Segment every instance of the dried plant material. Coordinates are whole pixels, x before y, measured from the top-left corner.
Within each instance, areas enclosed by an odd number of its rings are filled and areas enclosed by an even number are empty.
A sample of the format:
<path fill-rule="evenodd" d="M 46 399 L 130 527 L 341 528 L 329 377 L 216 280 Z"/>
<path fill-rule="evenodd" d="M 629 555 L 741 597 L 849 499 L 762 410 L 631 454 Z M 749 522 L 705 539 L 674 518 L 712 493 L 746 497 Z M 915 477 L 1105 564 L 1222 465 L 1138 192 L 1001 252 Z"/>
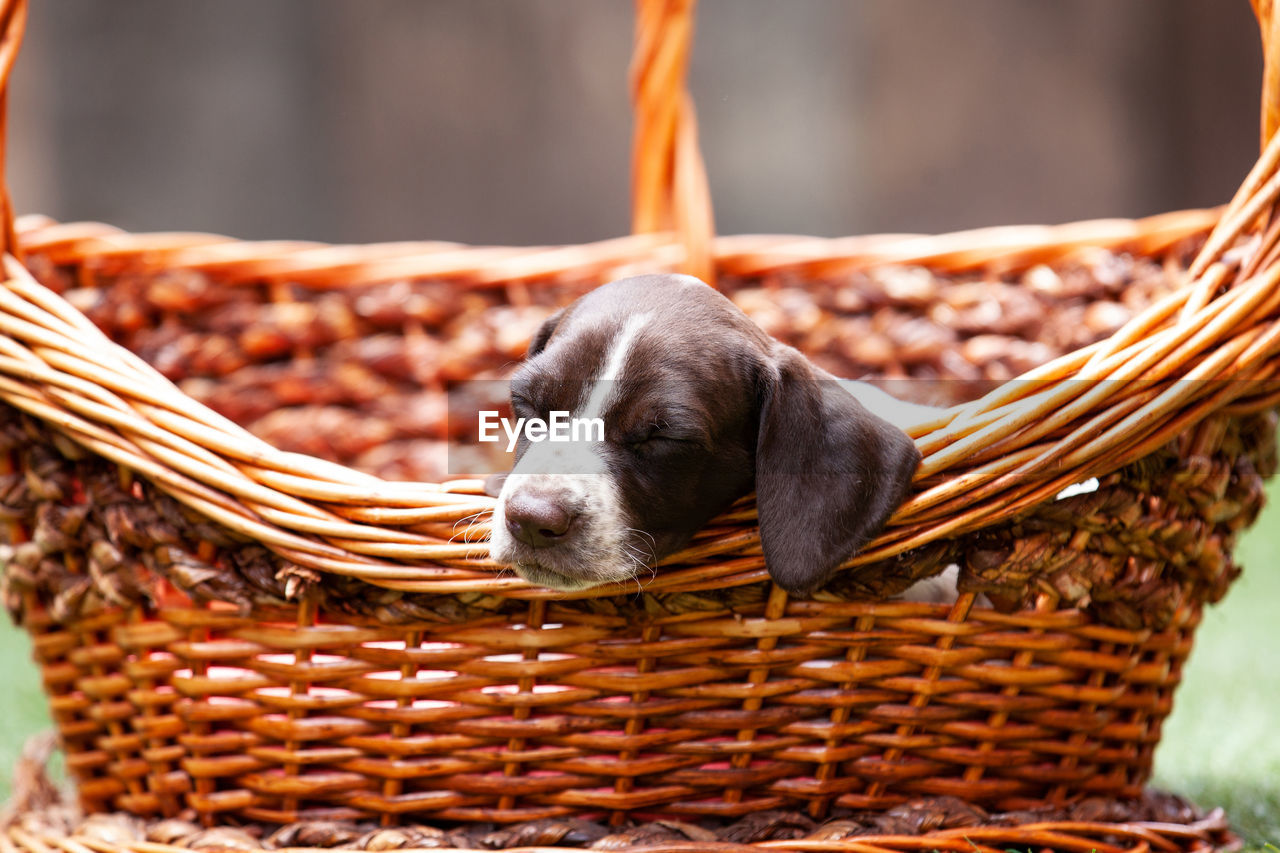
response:
<path fill-rule="evenodd" d="M 1113 800 L 1096 797 L 1091 797 L 1083 800 L 1069 809 L 1069 819 L 1074 820 L 1092 822 L 1122 822 L 1131 818 L 1132 808 Z"/>
<path fill-rule="evenodd" d="M 308 596 L 321 580 L 321 575 L 314 570 L 290 564 L 285 564 L 275 572 L 275 579 L 284 584 L 284 598 L 288 601 L 295 601 Z"/>
<path fill-rule="evenodd" d="M 145 503 L 153 507 L 161 518 L 186 541 L 202 542 L 223 547 L 235 545 L 247 541 L 243 535 L 227 529 L 145 482 L 140 484 Z"/>
<path fill-rule="evenodd" d="M 108 536 L 114 544 L 146 548 L 158 545 L 177 546 L 181 541 L 178 531 L 173 525 L 162 519 L 154 506 L 143 502 L 123 500 L 106 506 L 101 512 Z"/>
<path fill-rule="evenodd" d="M 51 554 L 63 551 L 78 544 L 77 535 L 90 509 L 87 505 L 79 504 L 69 505 L 49 502 L 44 504 L 37 510 L 35 528 L 31 535 L 32 541 L 45 554 Z"/>
<path fill-rule="evenodd" d="M 24 742 L 19 756 L 12 770 L 10 796 L 0 812 L 0 828 L 7 828 L 24 814 L 44 811 L 61 804 L 61 794 L 50 780 L 47 771 L 49 759 L 57 745 L 57 735 L 52 730 L 27 737 Z"/>
<path fill-rule="evenodd" d="M 201 831 L 201 827 L 192 821 L 176 818 L 170 818 L 161 820 L 148 824 L 146 828 L 146 840 L 157 843 L 181 846 L 182 841 L 187 837 L 195 835 Z"/>
<path fill-rule="evenodd" d="M 143 841 L 146 837 L 145 827 L 142 820 L 136 817 L 118 812 L 103 814 L 93 814 L 86 817 L 77 828 L 76 835 L 107 845 L 126 848 L 137 842 Z"/>
<path fill-rule="evenodd" d="M 334 821 L 317 820 L 294 823 L 280 828 L 265 838 L 265 844 L 268 848 L 283 847 L 312 847 L 329 848 L 349 845 L 362 835 L 353 824 Z"/>
<path fill-rule="evenodd" d="M 449 281 L 398 281 L 390 283 L 369 285 L 354 291 L 353 307 L 356 314 L 377 329 L 402 329 L 410 322 L 436 329 L 461 312 L 464 299 L 464 292 Z"/>
<path fill-rule="evenodd" d="M 32 499 L 28 489 L 25 475 L 20 471 L 0 475 L 0 512 L 5 520 L 15 520 L 22 517 L 27 505 Z"/>
<path fill-rule="evenodd" d="M 767 810 L 749 814 L 739 819 L 717 833 L 719 840 L 743 844 L 751 844 L 764 841 L 783 841 L 807 838 L 815 827 L 814 820 L 799 812 L 786 810 Z"/>
<path fill-rule="evenodd" d="M 953 796 L 941 796 L 912 801 L 889 809 L 885 814 L 886 818 L 896 822 L 901 821 L 909 828 L 907 834 L 922 834 L 938 829 L 979 826 L 986 822 L 989 816 L 984 810 Z"/>
<path fill-rule="evenodd" d="M 243 829 L 229 826 L 223 826 L 202 830 L 182 840 L 181 846 L 192 850 L 215 851 L 223 850 L 234 851 L 258 851 L 262 849 L 262 841 Z"/>
<path fill-rule="evenodd" d="M 126 558 L 121 550 L 105 538 L 92 537 L 87 562 L 90 577 L 95 587 L 106 600 L 118 605 L 128 607 L 152 598 L 153 575 L 138 561 Z"/>
<path fill-rule="evenodd" d="M 28 445 L 23 457 L 20 469 L 24 474 L 28 491 L 36 500 L 61 501 L 71 492 L 71 482 L 61 456 L 50 447 L 44 444 L 37 443 Z"/>
<path fill-rule="evenodd" d="M 841 841 L 868 833 L 870 830 L 868 826 L 858 821 L 847 818 L 841 818 L 825 822 L 806 836 L 806 840 L 817 841 Z"/>
<path fill-rule="evenodd" d="M 46 553 L 37 543 L 30 541 L 8 546 L 6 554 L 6 562 L 33 572 L 45 559 Z"/>
<path fill-rule="evenodd" d="M 605 836 L 591 843 L 589 850 L 627 850 L 633 848 L 683 842 L 706 843 L 718 841 L 715 832 L 684 821 L 672 820 L 657 820 L 652 822 L 638 824 Z"/>
<path fill-rule="evenodd" d="M 194 314 L 205 311 L 214 306 L 235 298 L 234 292 L 218 286 L 202 273 L 192 270 L 175 269 L 159 273 L 146 284 L 145 301 L 159 310 L 184 314 Z M 95 292 L 102 292 L 95 288 Z"/>
<path fill-rule="evenodd" d="M 427 396 L 443 403 L 450 381 L 503 374 L 521 356 L 530 336 L 555 307 L 540 294 L 530 304 L 506 304 L 496 292 L 460 292 L 444 281 L 395 282 L 320 293 L 297 287 L 274 291 L 272 300 L 263 300 L 251 290 L 217 288 L 202 274 L 181 271 L 149 280 L 122 277 L 110 287 L 77 292 L 76 303 L 198 399 L 282 447 L 357 466 L 381 476 L 410 479 L 442 478 L 448 473 L 439 465 L 396 466 L 391 458 L 365 455 L 374 448 L 405 440 L 474 442 L 474 434 L 448 433 L 443 418 L 396 415 L 413 409 L 412 398 Z M 769 332 L 803 349 L 837 375 L 930 378 L 947 374 L 965 380 L 1002 379 L 1109 334 L 1139 304 L 1151 301 L 1178 283 L 1178 275 L 1153 260 L 1101 252 L 1085 262 L 1030 269 L 1019 278 L 986 275 L 944 276 L 923 267 L 882 267 L 836 279 L 804 282 L 723 280 L 723 290 Z M 564 286 L 564 300 L 579 294 L 583 285 Z M 1078 321 L 1046 323 L 1045 316 L 1072 317 Z M 182 322 L 153 322 L 159 316 L 181 316 Z"/>
<path fill-rule="evenodd" d="M 68 571 L 62 564 L 52 560 L 44 560 L 37 568 L 37 575 L 55 591 L 50 598 L 46 599 L 50 614 L 56 621 L 67 622 L 81 615 L 98 603 L 90 578 Z"/>
<path fill-rule="evenodd" d="M 1060 824 L 1057 833 L 1069 833 L 1063 822 L 1084 822 L 1091 832 L 1104 833 L 1112 825 L 1141 830 L 1145 839 L 1170 831 L 1175 839 L 1225 842 L 1230 839 L 1227 823 L 1219 814 L 1207 816 L 1178 796 L 1149 790 L 1134 800 L 1090 797 L 1070 805 L 989 813 L 952 796 L 928 797 L 907 801 L 884 811 L 847 811 L 819 825 L 801 812 L 785 810 L 753 812 L 738 818 L 705 818 L 695 822 L 660 818 L 634 822 L 610 831 L 598 822 L 576 818 L 552 818 L 518 822 L 495 828 L 492 824 L 460 824 L 449 827 L 417 824 L 370 829 L 368 824 L 328 820 L 304 820 L 280 826 L 255 823 L 201 827 L 186 817 L 146 820 L 116 811 L 77 817 L 54 793 L 38 802 L 28 799 L 11 824 L 39 837 L 62 835 L 84 844 L 129 849 L 145 841 L 196 850 L 264 851 L 287 848 L 343 849 L 373 851 L 428 849 L 558 849 L 630 850 L 659 845 L 678 845 L 682 849 L 709 848 L 717 844 L 756 845 L 771 841 L 837 842 L 869 835 L 894 836 L 904 849 L 920 846 L 916 839 L 936 831 L 989 827 L 1007 827 L 1006 841 L 1015 837 L 1020 826 L 1050 822 Z"/>
<path fill-rule="evenodd" d="M 379 851 L 396 850 L 409 848 L 416 849 L 441 849 L 453 847 L 446 837 L 445 832 L 437 828 L 417 825 L 402 827 L 391 827 L 372 831 L 355 840 L 351 846 L 355 850 Z"/>
<path fill-rule="evenodd" d="M 486 849 L 505 849 L 515 847 L 547 847 L 560 846 L 577 848 L 589 845 L 606 837 L 609 833 L 602 825 L 589 821 L 577 819 L 559 819 L 554 818 L 525 822 L 502 828 L 489 833 L 479 839 L 481 846 Z"/>
<path fill-rule="evenodd" d="M 243 576 L 215 566 L 176 546 L 165 545 L 157 548 L 148 555 L 153 563 L 152 569 L 168 578 L 173 584 L 199 602 L 220 601 L 234 603 L 246 614 L 253 606 L 253 596 Z"/>

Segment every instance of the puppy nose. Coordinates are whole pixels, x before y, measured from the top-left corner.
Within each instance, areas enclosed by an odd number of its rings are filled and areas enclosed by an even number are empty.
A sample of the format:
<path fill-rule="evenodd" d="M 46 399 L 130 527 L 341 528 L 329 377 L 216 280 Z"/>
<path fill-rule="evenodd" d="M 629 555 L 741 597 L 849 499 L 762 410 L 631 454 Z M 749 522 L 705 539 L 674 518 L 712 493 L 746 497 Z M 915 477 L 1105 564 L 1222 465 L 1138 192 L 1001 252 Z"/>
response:
<path fill-rule="evenodd" d="M 568 533 L 575 516 L 553 499 L 537 494 L 513 495 L 508 499 L 505 510 L 506 525 L 512 536 L 534 548 L 541 548 L 554 545 Z"/>

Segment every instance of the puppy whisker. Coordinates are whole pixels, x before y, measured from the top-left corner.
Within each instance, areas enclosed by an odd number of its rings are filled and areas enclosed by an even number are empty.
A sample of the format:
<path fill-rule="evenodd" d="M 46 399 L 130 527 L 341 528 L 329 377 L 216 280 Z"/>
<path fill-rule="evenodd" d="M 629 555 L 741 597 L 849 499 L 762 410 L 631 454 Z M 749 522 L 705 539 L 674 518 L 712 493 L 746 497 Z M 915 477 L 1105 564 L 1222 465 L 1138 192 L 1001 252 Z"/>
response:
<path fill-rule="evenodd" d="M 657 549 L 655 537 L 647 531 L 632 527 L 625 527 L 623 533 L 635 535 L 643 540 L 647 540 L 648 545 L 647 549 L 648 553 L 643 559 L 647 562 L 656 559 L 656 551 Z M 638 553 L 643 555 L 645 553 L 639 550 L 639 546 L 631 546 Z"/>
<path fill-rule="evenodd" d="M 453 526 L 455 530 L 458 525 L 471 522 L 491 511 L 489 510 L 480 510 L 455 521 Z"/>
<path fill-rule="evenodd" d="M 627 546 L 623 548 L 628 557 L 630 557 L 632 565 L 630 574 L 634 576 L 638 575 L 641 569 L 645 568 L 646 562 L 645 555 L 633 547 Z"/>
<path fill-rule="evenodd" d="M 461 537 L 464 543 L 469 543 L 475 541 L 482 541 L 478 538 L 474 540 L 468 537 L 475 529 L 473 522 L 486 513 L 489 510 L 484 510 L 472 514 L 456 521 L 451 528 L 453 532 L 448 541 L 451 545 Z M 458 530 L 460 525 L 466 525 L 462 530 Z"/>

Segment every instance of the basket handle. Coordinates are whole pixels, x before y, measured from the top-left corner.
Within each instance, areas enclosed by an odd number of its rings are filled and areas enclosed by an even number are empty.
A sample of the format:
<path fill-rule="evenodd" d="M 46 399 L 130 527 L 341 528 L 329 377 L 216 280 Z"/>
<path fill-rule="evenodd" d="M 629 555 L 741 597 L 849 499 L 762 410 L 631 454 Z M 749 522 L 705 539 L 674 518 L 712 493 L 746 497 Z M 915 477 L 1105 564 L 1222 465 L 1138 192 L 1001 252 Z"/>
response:
<path fill-rule="evenodd" d="M 686 82 L 696 0 L 636 0 L 636 38 L 631 71 L 631 86 L 635 117 L 633 144 L 633 232 L 642 233 L 675 230 L 686 251 L 683 270 L 710 282 L 713 270 L 711 243 L 714 232 L 712 208 L 704 163 L 699 148 L 695 112 Z M 9 78 L 25 30 L 28 0 L 0 0 L 0 252 L 19 253 L 14 233 L 14 213 L 4 175 L 7 134 L 7 99 Z"/>
<path fill-rule="evenodd" d="M 1260 27 L 1264 57 L 1261 106 L 1261 149 L 1265 149 L 1280 124 L 1280 16 L 1276 15 L 1273 0 L 1249 0 Z"/>
<path fill-rule="evenodd" d="M 635 122 L 632 159 L 633 233 L 646 233 L 675 229 L 686 251 L 684 270 L 711 282 L 714 267 L 711 242 L 714 235 L 714 219 L 704 162 L 700 152 L 694 106 L 686 85 L 696 0 L 636 0 L 636 34 L 631 73 L 631 85 Z M 4 169 L 6 160 L 8 83 L 26 26 L 27 0 L 0 0 L 0 253 L 20 254 L 14 233 L 14 213 Z M 1280 124 L 1280 15 L 1276 15 L 1273 0 L 1250 0 L 1261 30 L 1265 61 L 1262 90 L 1261 142 L 1263 150 Z"/>
<path fill-rule="evenodd" d="M 27 0 L 1 0 L 0 5 L 0 254 L 9 253 L 21 258 L 21 252 L 15 236 L 14 225 L 15 216 L 6 178 L 7 122 L 8 82 L 25 30 L 27 14 Z"/>
<path fill-rule="evenodd" d="M 704 162 L 699 147 L 695 110 L 687 86 L 687 70 L 692 41 L 696 0 L 636 0 L 636 35 L 631 71 L 631 90 L 635 120 L 632 157 L 633 233 L 646 233 L 674 230 L 686 250 L 682 270 L 712 283 L 714 270 L 712 250 L 714 223 L 711 200 Z"/>

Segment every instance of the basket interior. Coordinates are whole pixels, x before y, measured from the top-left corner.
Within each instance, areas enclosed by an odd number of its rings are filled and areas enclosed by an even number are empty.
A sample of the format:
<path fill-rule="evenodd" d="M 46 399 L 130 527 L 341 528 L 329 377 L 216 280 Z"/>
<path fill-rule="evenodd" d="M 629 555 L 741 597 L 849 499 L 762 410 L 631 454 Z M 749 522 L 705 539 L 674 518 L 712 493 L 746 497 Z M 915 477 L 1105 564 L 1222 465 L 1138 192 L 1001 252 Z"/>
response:
<path fill-rule="evenodd" d="M 308 284 L 238 274 L 234 269 L 148 269 L 120 262 L 71 267 L 38 253 L 29 259 L 33 272 L 116 340 L 144 358 L 193 398 L 238 423 L 278 448 L 320 457 L 387 479 L 433 482 L 507 469 L 511 459 L 499 446 L 477 442 L 477 411 L 508 407 L 504 380 L 522 357 L 531 335 L 551 312 L 602 282 L 592 277 L 471 285 L 449 280 L 397 280 L 368 283 L 333 276 Z M 957 272 L 894 264 L 823 277 L 789 273 L 721 279 L 719 287 L 767 332 L 799 349 L 836 376 L 881 381 L 901 397 L 942 406 L 963 402 L 1056 357 L 1105 338 L 1156 299 L 1175 288 L 1203 239 L 1187 238 L 1153 257 L 1100 248 L 1083 250 L 1054 264 Z"/>

